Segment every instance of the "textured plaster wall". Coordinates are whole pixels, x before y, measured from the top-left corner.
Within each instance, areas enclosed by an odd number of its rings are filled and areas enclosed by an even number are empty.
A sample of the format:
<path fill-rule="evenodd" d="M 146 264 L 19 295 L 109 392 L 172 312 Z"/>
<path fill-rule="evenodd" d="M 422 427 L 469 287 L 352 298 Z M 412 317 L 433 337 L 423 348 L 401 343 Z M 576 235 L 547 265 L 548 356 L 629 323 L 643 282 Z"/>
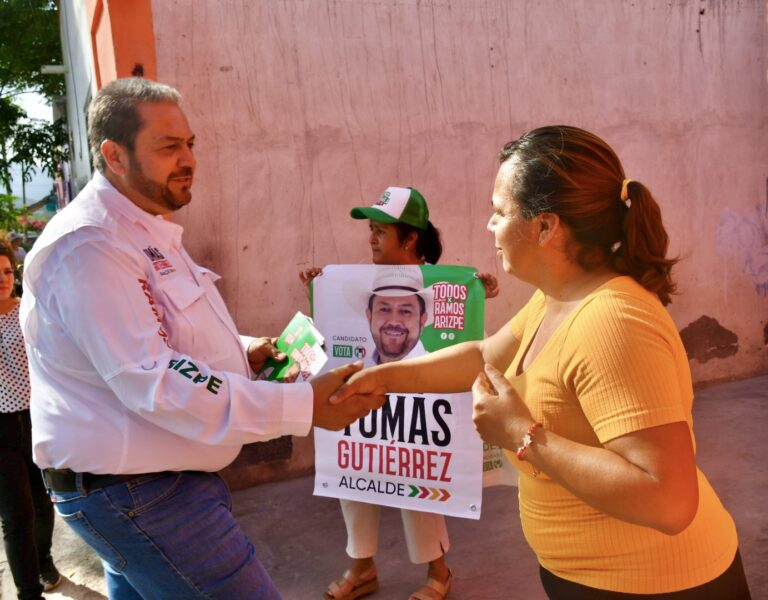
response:
<path fill-rule="evenodd" d="M 496 272 L 502 281 L 502 296 L 487 303 L 487 330 L 499 328 L 529 296 L 531 289 L 501 273 L 486 226 L 498 147 L 532 127 L 563 122 L 593 130 L 613 145 L 623 159 L 629 177 L 643 181 L 657 194 L 671 238 L 671 252 L 684 258 L 676 270 L 681 294 L 670 307 L 688 347 L 695 379 L 700 382 L 768 372 L 768 224 L 768 98 L 766 76 L 768 60 L 765 0 L 537 0 L 152 0 L 159 79 L 181 89 L 198 142 L 199 167 L 193 204 L 178 216 L 191 255 L 223 275 L 222 290 L 242 331 L 276 334 L 294 311 L 309 305 L 296 275 L 304 267 L 369 261 L 366 224 L 347 217 L 350 206 L 372 203 L 388 184 L 414 185 L 423 192 L 446 242 L 445 263 L 468 264 Z"/>

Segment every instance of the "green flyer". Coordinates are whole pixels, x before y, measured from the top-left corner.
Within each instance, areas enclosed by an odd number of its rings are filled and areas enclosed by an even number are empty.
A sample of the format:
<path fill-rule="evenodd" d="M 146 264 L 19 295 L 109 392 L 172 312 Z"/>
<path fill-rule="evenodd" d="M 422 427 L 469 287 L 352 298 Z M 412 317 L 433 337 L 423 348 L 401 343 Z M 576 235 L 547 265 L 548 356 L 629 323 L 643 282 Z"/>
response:
<path fill-rule="evenodd" d="M 258 379 L 273 381 L 305 381 L 319 372 L 327 360 L 327 355 L 323 349 L 324 339 L 311 320 L 300 312 L 297 312 L 277 340 L 276 347 L 288 356 L 285 361 L 279 362 L 271 358 L 267 360 L 262 371 L 258 374 Z"/>

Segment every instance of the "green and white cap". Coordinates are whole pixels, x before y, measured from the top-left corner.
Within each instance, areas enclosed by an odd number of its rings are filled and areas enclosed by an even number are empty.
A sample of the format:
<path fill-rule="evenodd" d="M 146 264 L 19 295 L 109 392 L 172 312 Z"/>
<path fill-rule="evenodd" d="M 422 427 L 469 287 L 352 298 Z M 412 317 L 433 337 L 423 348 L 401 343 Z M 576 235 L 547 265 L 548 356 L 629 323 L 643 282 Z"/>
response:
<path fill-rule="evenodd" d="M 388 187 L 374 205 L 370 207 L 357 207 L 352 209 L 350 213 L 354 219 L 369 219 L 380 222 L 389 223 L 402 222 L 423 230 L 427 228 L 429 217 L 429 211 L 425 200 L 418 190 L 408 187 Z"/>

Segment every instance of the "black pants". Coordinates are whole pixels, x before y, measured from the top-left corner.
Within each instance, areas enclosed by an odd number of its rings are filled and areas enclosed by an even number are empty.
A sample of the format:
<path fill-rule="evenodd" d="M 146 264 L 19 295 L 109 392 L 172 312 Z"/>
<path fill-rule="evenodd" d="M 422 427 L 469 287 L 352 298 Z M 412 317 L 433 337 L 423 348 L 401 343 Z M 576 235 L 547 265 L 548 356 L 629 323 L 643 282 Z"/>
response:
<path fill-rule="evenodd" d="M 740 555 L 737 549 L 735 557 L 730 567 L 721 575 L 708 583 L 692 588 L 675 592 L 656 594 L 631 594 L 597 589 L 582 585 L 561 578 L 540 566 L 540 577 L 546 593 L 551 600 L 644 600 L 648 599 L 659 600 L 752 600 L 748 587 Z"/>
<path fill-rule="evenodd" d="M 52 564 L 50 554 L 54 521 L 53 506 L 44 487 L 40 471 L 33 462 L 32 457 L 30 414 L 28 410 L 14 413 L 0 413 L 0 518 L 2 525 L 5 550 L 8 562 L 20 599 L 41 598 L 43 587 L 40 581 L 40 568 Z"/>

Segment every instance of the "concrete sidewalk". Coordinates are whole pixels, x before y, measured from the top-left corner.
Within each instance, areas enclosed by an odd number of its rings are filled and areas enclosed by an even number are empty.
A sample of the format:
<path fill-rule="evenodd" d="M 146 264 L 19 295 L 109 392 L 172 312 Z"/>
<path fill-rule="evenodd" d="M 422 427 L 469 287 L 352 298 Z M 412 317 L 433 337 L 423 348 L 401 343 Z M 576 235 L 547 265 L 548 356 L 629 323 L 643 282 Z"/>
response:
<path fill-rule="evenodd" d="M 694 415 L 698 450 L 698 463 L 735 519 L 739 530 L 741 552 L 754 599 L 768 598 L 768 505 L 763 497 L 768 490 L 768 375 L 700 390 L 696 395 Z M 312 497 L 312 478 L 306 477 L 289 481 L 267 484 L 234 493 L 234 512 L 257 547 L 258 554 L 286 600 L 319 599 L 330 580 L 340 575 L 346 567 L 344 527 L 337 500 Z M 480 520 L 448 519 L 452 546 L 447 558 L 455 574 L 451 598 L 455 600 L 544 600 L 535 558 L 522 537 L 517 511 L 516 488 L 486 488 Z M 372 598 L 379 600 L 404 600 L 422 581 L 426 569 L 408 563 L 398 510 L 383 510 L 377 566 L 382 587 Z M 55 531 L 54 558 L 67 581 L 47 598 L 53 600 L 105 598 L 105 591 L 100 564 L 59 519 Z M 15 592 L 4 556 L 0 556 L 4 570 L 2 592 L 7 600 L 15 599 Z"/>

